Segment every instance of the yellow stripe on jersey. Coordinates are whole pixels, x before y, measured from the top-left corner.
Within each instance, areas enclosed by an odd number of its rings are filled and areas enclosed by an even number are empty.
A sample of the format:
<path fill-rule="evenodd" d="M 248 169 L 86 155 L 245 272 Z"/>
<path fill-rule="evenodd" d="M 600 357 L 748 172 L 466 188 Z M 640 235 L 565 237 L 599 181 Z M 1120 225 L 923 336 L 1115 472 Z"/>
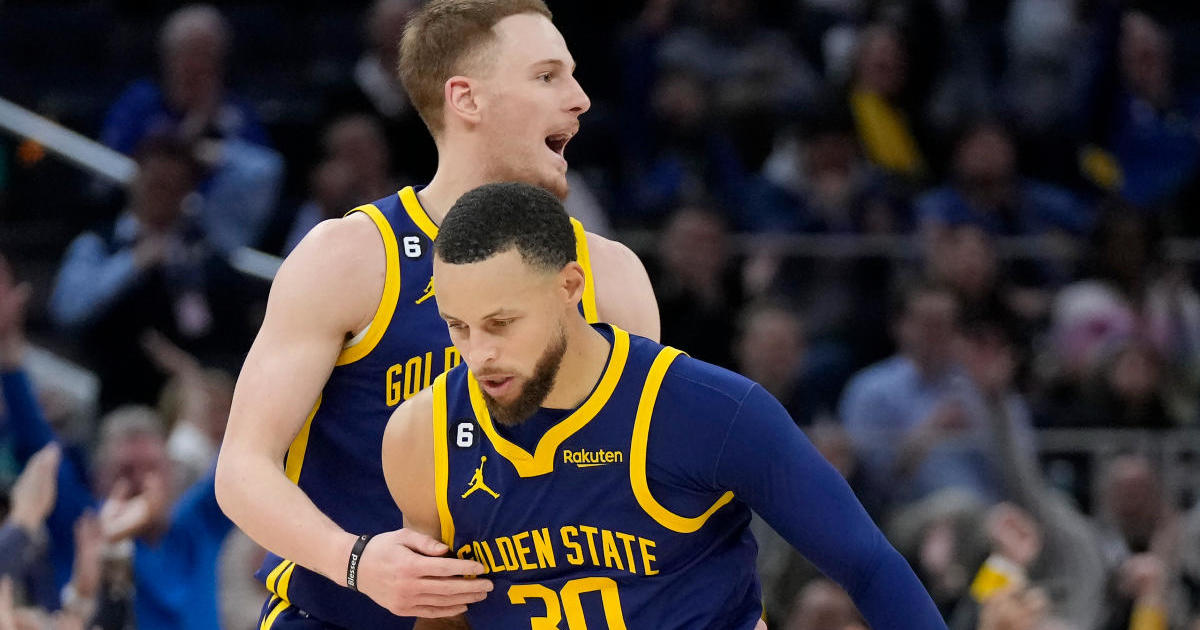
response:
<path fill-rule="evenodd" d="M 414 223 L 431 241 L 436 240 L 438 232 L 438 228 L 421 205 L 414 189 L 410 186 L 400 190 L 399 195 L 402 205 L 410 218 Z"/>
<path fill-rule="evenodd" d="M 276 583 L 280 575 L 291 564 L 289 560 L 284 559 L 269 573 L 265 583 L 267 590 L 276 595 Z"/>
<path fill-rule="evenodd" d="M 630 480 L 635 497 L 644 511 L 662 525 L 678 533 L 692 533 L 698 530 L 715 512 L 733 499 L 733 492 L 728 491 L 700 516 L 690 518 L 677 515 L 658 503 L 650 493 L 646 473 L 648 436 L 655 403 L 667 370 L 671 364 L 682 352 L 673 348 L 664 348 L 655 359 L 646 378 L 636 415 L 630 454 Z"/>
<path fill-rule="evenodd" d="M 290 604 L 284 600 L 280 600 L 263 620 L 260 625 L 260 630 L 270 630 L 275 620 Z"/>
<path fill-rule="evenodd" d="M 362 212 L 372 219 L 380 233 L 385 248 L 386 271 L 383 292 L 375 314 L 361 338 L 344 347 L 338 356 L 335 365 L 340 366 L 352 363 L 368 355 L 374 348 L 386 332 L 396 308 L 401 284 L 399 259 L 397 239 L 388 220 L 376 206 L 368 204 L 351 210 L 347 215 L 356 212 Z"/>
<path fill-rule="evenodd" d="M 585 285 L 582 300 L 582 306 L 585 319 L 590 323 L 599 322 L 593 272 L 591 264 L 586 232 L 583 226 L 578 220 L 570 218 L 575 233 L 577 262 L 582 266 L 585 273 Z"/>
<path fill-rule="evenodd" d="M 441 528 L 441 541 L 452 549 L 455 532 L 454 524 L 448 501 L 448 449 L 447 440 L 448 433 L 446 387 L 445 373 L 435 378 L 432 388 L 433 399 L 435 500 Z"/>
<path fill-rule="evenodd" d="M 563 441 L 584 427 L 601 409 L 611 396 L 619 381 L 628 357 L 630 341 L 629 334 L 613 325 L 614 340 L 610 358 L 605 371 L 595 389 L 578 409 L 547 431 L 538 442 L 533 455 L 499 435 L 493 424 L 478 383 L 473 374 L 468 374 L 468 386 L 471 404 L 479 424 L 499 454 L 511 462 L 521 477 L 533 477 L 552 472 L 557 450 Z"/>
<path fill-rule="evenodd" d="M 310 432 L 311 425 L 320 406 L 324 395 L 320 394 L 317 399 L 306 421 L 289 447 L 285 461 L 285 474 L 293 483 L 297 483 L 301 472 Z"/>
<path fill-rule="evenodd" d="M 291 562 L 288 567 L 279 577 L 277 588 L 275 592 L 280 598 L 286 602 L 291 602 L 288 593 L 288 588 L 290 584 L 290 579 L 296 567 L 295 563 Z"/>

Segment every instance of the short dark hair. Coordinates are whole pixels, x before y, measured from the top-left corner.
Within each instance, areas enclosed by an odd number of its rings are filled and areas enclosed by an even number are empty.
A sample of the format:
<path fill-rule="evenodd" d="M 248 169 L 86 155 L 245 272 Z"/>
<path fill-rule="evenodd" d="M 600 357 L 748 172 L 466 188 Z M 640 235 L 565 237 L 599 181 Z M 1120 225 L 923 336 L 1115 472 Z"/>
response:
<path fill-rule="evenodd" d="M 554 195 L 540 187 L 518 182 L 488 184 L 469 191 L 454 204 L 442 222 L 435 244 L 435 253 L 442 261 L 452 264 L 467 264 L 481 261 L 515 247 L 525 262 L 549 271 L 556 271 L 577 258 L 574 228 L 562 204 Z"/>

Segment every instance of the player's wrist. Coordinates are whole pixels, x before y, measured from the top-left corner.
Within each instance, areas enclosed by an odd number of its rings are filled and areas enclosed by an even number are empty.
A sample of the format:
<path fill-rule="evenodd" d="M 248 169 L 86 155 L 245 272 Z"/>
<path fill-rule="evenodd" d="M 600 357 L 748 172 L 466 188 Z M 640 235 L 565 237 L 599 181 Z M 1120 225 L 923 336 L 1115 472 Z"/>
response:
<path fill-rule="evenodd" d="M 329 546 L 325 561 L 322 563 L 321 572 L 324 576 L 337 584 L 345 586 L 346 582 L 347 565 L 348 559 L 358 539 L 357 535 L 342 531 L 333 538 L 333 543 Z"/>

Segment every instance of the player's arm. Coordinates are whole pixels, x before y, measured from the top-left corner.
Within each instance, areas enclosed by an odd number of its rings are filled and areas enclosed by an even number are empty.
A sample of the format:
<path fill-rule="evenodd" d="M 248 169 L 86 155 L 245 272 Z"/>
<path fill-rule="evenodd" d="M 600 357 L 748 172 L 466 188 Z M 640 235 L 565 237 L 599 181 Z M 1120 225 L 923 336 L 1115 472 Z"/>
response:
<path fill-rule="evenodd" d="M 435 498 L 433 422 L 433 388 L 427 388 L 397 408 L 385 429 L 381 455 L 385 480 L 393 499 L 404 515 L 406 529 L 437 539 L 441 539 L 441 527 Z M 395 585 L 407 593 L 410 599 L 445 603 L 415 607 L 406 614 L 421 617 L 450 617 L 432 622 L 418 622 L 417 628 L 468 628 L 462 615 L 466 610 L 466 604 L 482 600 L 491 589 L 491 581 L 484 579 L 449 579 L 456 576 L 481 574 L 486 568 L 476 562 L 456 559 L 421 558 L 426 565 L 426 578 Z"/>
<path fill-rule="evenodd" d="M 850 595 L 873 629 L 926 630 L 946 627 L 930 597 L 904 558 L 890 545 L 863 508 L 844 479 L 829 465 L 795 424 L 783 407 L 759 385 L 750 388 L 722 439 L 713 479 L 762 515 L 767 522 L 824 573 L 839 583 Z"/>
<path fill-rule="evenodd" d="M 598 314 L 601 321 L 610 322 L 632 333 L 659 341 L 661 333 L 658 307 L 652 286 L 644 266 L 636 254 L 624 244 L 587 232 L 588 251 L 594 278 Z"/>
<path fill-rule="evenodd" d="M 287 449 L 306 421 L 348 335 L 369 324 L 381 298 L 386 265 L 381 237 L 369 218 L 359 214 L 320 224 L 297 248 L 280 268 L 272 287 L 263 324 L 246 360 L 236 386 L 231 412 L 216 471 L 216 495 L 223 511 L 248 535 L 265 548 L 344 586 L 349 556 L 358 534 L 345 532 L 317 508 L 283 470 Z M 413 578 L 415 553 L 383 553 L 379 540 L 372 540 L 359 568 L 359 587 L 383 606 L 405 606 L 398 593 L 370 591 L 379 574 L 391 572 Z M 405 536 L 403 542 L 418 552 L 434 556 L 445 550 L 434 541 L 410 531 L 380 535 L 377 539 Z"/>

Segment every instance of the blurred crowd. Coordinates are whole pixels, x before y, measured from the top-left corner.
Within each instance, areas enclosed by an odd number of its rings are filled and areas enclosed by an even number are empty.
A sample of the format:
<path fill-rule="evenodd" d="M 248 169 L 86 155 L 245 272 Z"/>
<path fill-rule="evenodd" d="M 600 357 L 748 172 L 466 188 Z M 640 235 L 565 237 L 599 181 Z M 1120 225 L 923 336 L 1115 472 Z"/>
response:
<path fill-rule="evenodd" d="M 594 103 L 571 150 L 569 211 L 595 232 L 629 240 L 648 265 L 662 312 L 663 342 L 756 379 L 784 404 L 919 573 L 954 630 L 1200 630 L 1200 513 L 1179 463 L 1162 456 L 1165 441 L 1199 450 L 1200 306 L 1193 248 L 1170 247 L 1200 234 L 1200 4 L 1160 0 L 650 0 L 634 3 L 563 2 L 548 2 L 579 65 L 577 76 Z M 283 256 L 318 222 L 432 176 L 433 144 L 395 75 L 398 38 L 417 0 L 340 3 L 227 2 L 174 8 L 134 0 L 0 3 L 0 74 L 19 78 L 3 94 L 133 158 L 139 169 L 125 187 L 58 163 L 34 142 L 0 137 L 0 482 L 8 489 L 0 531 L 0 628 L 254 628 L 265 590 L 250 577 L 263 552 L 233 528 L 215 504 L 212 475 L 237 369 L 261 318 L 269 282 L 240 271 L 246 247 Z M 821 576 L 762 523 L 756 523 L 767 618 L 772 628 L 818 630 L 864 628 L 848 595 Z M 1142 448 L 1056 441 L 1052 457 L 1042 441 L 1054 428 L 1105 440 L 1103 429 L 1135 430 Z M 44 50 L 53 39 L 78 56 Z"/>

